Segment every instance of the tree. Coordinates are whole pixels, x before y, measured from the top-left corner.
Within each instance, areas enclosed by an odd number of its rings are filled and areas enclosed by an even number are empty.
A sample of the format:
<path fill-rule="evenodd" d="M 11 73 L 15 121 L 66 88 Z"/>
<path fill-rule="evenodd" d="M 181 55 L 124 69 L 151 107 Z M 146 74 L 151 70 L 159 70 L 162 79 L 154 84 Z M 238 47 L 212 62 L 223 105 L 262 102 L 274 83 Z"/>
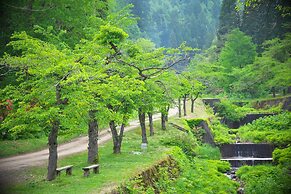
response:
<path fill-rule="evenodd" d="M 64 118 L 72 116 L 62 114 L 68 103 L 70 98 L 66 98 L 62 97 L 62 93 L 66 93 L 67 87 L 64 82 L 70 75 L 70 74 L 79 69 L 79 62 L 71 53 L 66 50 L 59 50 L 53 45 L 32 37 L 23 32 L 17 33 L 12 36 L 13 41 L 11 41 L 8 45 L 12 47 L 14 51 L 19 51 L 20 55 L 10 55 L 6 54 L 3 59 L 4 63 L 14 68 L 17 68 L 19 74 L 18 81 L 21 83 L 15 87 L 8 87 L 7 89 L 14 89 L 13 91 L 9 91 L 11 100 L 12 98 L 18 108 L 6 118 L 2 127 L 9 128 L 9 132 L 13 134 L 14 138 L 18 138 L 21 135 L 29 134 L 31 130 L 30 128 L 37 129 L 40 133 L 43 129 L 47 133 L 49 133 L 48 141 L 49 149 L 49 159 L 47 180 L 54 180 L 57 166 L 57 137 L 59 130 L 65 130 L 65 128 L 70 126 L 59 125 Z"/>
<path fill-rule="evenodd" d="M 235 8 L 236 8 L 236 6 L 237 0 L 223 0 L 219 17 L 219 25 L 217 33 L 218 42 L 217 45 L 219 51 L 224 46 L 225 38 L 226 40 L 226 35 L 236 28 L 238 28 L 240 24 L 240 18 L 239 14 Z"/>
<path fill-rule="evenodd" d="M 238 76 L 233 74 L 236 68 L 237 70 L 241 69 L 247 65 L 253 63 L 256 56 L 256 48 L 254 44 L 252 42 L 250 37 L 246 35 L 242 32 L 237 29 L 234 29 L 227 37 L 227 39 L 225 43 L 225 46 L 223 47 L 219 57 L 219 61 L 220 65 L 224 68 L 225 77 L 223 82 L 221 83 L 226 91 L 230 93 L 233 89 L 232 83 L 239 78 Z"/>

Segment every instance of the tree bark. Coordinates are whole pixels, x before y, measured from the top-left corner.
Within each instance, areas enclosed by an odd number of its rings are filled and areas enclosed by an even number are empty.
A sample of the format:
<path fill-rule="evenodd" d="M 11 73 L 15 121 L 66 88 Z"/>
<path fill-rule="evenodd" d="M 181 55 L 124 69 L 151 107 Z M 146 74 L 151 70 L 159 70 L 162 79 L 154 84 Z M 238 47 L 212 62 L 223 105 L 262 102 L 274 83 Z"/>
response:
<path fill-rule="evenodd" d="M 187 97 L 188 96 L 184 95 L 183 100 L 183 104 L 184 116 L 187 116 L 186 107 L 186 103 Z"/>
<path fill-rule="evenodd" d="M 111 130 L 113 142 L 113 153 L 116 154 L 120 154 L 121 152 L 121 147 L 123 136 L 125 125 L 123 122 L 120 129 L 119 136 L 118 134 L 115 123 L 114 121 L 110 121 L 109 125 Z"/>
<path fill-rule="evenodd" d="M 113 142 L 113 153 L 115 154 L 119 154 L 121 150 L 121 145 L 119 143 L 119 138 L 115 123 L 114 121 L 110 121 L 109 125 L 111 130 Z"/>
<path fill-rule="evenodd" d="M 60 124 L 58 120 L 56 120 L 52 122 L 52 128 L 50 132 L 48 140 L 49 150 L 48 168 L 47 180 L 50 181 L 55 179 L 56 175 L 57 161 L 58 157 L 57 150 L 57 136 Z"/>
<path fill-rule="evenodd" d="M 178 98 L 178 107 L 179 113 L 179 117 L 180 119 L 182 114 L 181 111 L 182 113 L 181 106 L 181 98 Z"/>
<path fill-rule="evenodd" d="M 161 115 L 161 122 L 162 130 L 166 130 L 166 118 L 165 119 L 166 115 L 165 117 L 165 113 L 162 112 Z"/>
<path fill-rule="evenodd" d="M 276 92 L 275 87 L 272 87 L 271 89 L 273 97 L 276 97 Z"/>
<path fill-rule="evenodd" d="M 195 100 L 193 99 L 191 99 L 191 113 L 194 113 L 194 104 Z"/>
<path fill-rule="evenodd" d="M 148 114 L 149 120 L 150 134 L 150 136 L 154 136 L 153 120 L 153 114 L 149 112 Z"/>
<path fill-rule="evenodd" d="M 166 111 L 165 119 L 167 123 L 168 121 L 168 114 L 170 107 L 171 106 L 167 106 Z"/>
<path fill-rule="evenodd" d="M 191 113 L 194 113 L 194 104 L 197 99 L 199 96 L 200 92 L 199 91 L 195 97 L 194 99 L 192 95 L 191 97 Z"/>
<path fill-rule="evenodd" d="M 91 164 L 95 164 L 99 162 L 98 145 L 98 125 L 95 114 L 96 114 L 97 111 L 95 110 L 90 110 L 89 113 L 88 131 L 88 136 L 89 140 L 88 145 L 88 163 Z"/>
<path fill-rule="evenodd" d="M 142 134 L 142 143 L 146 143 L 146 144 L 148 143 L 146 133 L 146 129 L 145 118 L 145 114 L 140 108 L 138 111 L 140 125 Z"/>
<path fill-rule="evenodd" d="M 57 160 L 58 159 L 57 148 L 57 137 L 59 129 L 60 123 L 58 119 L 55 119 L 52 123 L 52 128 L 49 135 L 48 139 L 49 151 L 48 167 L 47 180 L 49 181 L 54 180 L 56 176 Z M 55 90 L 56 88 L 56 105 L 58 106 L 62 104 L 61 95 L 61 88 L 60 84 L 57 84 Z"/>

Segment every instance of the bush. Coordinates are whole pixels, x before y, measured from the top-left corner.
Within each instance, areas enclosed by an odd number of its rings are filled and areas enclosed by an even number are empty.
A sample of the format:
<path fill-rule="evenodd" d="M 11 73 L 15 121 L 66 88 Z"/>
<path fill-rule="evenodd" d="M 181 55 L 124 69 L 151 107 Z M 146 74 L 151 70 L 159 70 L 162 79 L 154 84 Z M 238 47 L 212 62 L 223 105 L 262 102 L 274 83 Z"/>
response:
<path fill-rule="evenodd" d="M 167 136 L 160 140 L 163 145 L 170 146 L 176 146 L 182 149 L 182 150 L 188 157 L 192 157 L 196 156 L 195 152 L 195 148 L 198 144 L 197 140 L 193 135 L 191 132 L 187 133 L 178 131 L 178 133 Z"/>
<path fill-rule="evenodd" d="M 250 141 L 255 143 L 266 142 L 272 143 L 277 146 L 280 147 L 285 147 L 290 144 L 291 144 L 291 114 L 290 112 L 287 112 L 277 115 L 260 118 L 254 121 L 250 124 L 243 126 L 238 129 L 238 134 L 243 141 Z"/>
<path fill-rule="evenodd" d="M 168 186 L 165 193 L 197 193 L 218 194 L 216 193 L 225 194 L 231 194 L 231 193 L 235 194 L 238 187 L 238 183 L 231 180 L 224 175 L 218 170 L 225 171 L 229 165 L 225 162 L 210 160 L 199 159 L 195 159 L 192 164 L 191 167 L 187 169 L 182 172 L 179 178 L 170 184 Z"/>
<path fill-rule="evenodd" d="M 281 149 L 276 148 L 273 153 L 273 161 L 277 164 L 279 164 L 279 166 L 284 167 L 291 168 L 291 147 L 287 147 L 289 148 Z"/>
<path fill-rule="evenodd" d="M 213 147 L 207 144 L 202 144 L 204 145 L 198 146 L 196 147 L 195 150 L 196 153 L 198 158 L 205 159 L 220 160 L 221 156 L 220 151 L 218 147 Z"/>
<path fill-rule="evenodd" d="M 277 166 L 273 166 L 261 165 L 259 166 L 244 166 L 238 169 L 237 173 L 236 173 L 240 179 L 244 182 L 245 193 L 264 194 L 284 194 L 291 193 L 291 177 L 288 173 L 285 168 L 281 168 Z"/>
<path fill-rule="evenodd" d="M 202 142 L 203 136 L 205 134 L 205 130 L 201 127 L 201 123 L 202 121 L 203 123 L 204 119 L 188 119 L 190 120 L 186 120 L 187 124 L 189 127 L 191 131 L 195 136 L 198 140 L 198 141 Z"/>
<path fill-rule="evenodd" d="M 254 110 L 253 108 L 245 107 L 240 107 L 236 105 L 231 103 L 231 102 L 225 100 L 218 103 L 214 106 L 216 107 L 218 116 L 223 118 L 224 119 L 228 121 L 234 122 L 239 121 L 248 113 L 253 112 Z"/>
<path fill-rule="evenodd" d="M 217 118 L 214 118 L 211 122 L 210 127 L 212 132 L 214 136 L 214 140 L 216 144 L 220 145 L 223 144 L 234 143 L 235 141 L 236 135 L 234 134 L 230 134 L 229 131 L 230 129 L 222 124 L 220 122 Z"/>

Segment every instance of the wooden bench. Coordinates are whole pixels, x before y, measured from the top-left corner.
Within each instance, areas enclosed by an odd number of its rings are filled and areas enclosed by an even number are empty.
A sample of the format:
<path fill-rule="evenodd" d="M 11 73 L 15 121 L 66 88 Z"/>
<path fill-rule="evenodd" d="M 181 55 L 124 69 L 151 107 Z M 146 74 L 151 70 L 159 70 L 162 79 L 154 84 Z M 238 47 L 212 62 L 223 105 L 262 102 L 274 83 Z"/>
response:
<path fill-rule="evenodd" d="M 87 177 L 88 177 L 90 173 L 90 169 L 93 169 L 93 171 L 95 174 L 99 173 L 99 164 L 94 164 L 96 165 L 87 166 L 89 167 L 84 167 L 82 168 L 84 172 L 84 176 Z"/>
<path fill-rule="evenodd" d="M 69 165 L 67 166 L 66 166 L 59 168 L 56 169 L 56 173 L 59 177 L 61 172 L 61 171 L 66 170 L 66 175 L 72 175 L 72 171 L 73 165 Z"/>

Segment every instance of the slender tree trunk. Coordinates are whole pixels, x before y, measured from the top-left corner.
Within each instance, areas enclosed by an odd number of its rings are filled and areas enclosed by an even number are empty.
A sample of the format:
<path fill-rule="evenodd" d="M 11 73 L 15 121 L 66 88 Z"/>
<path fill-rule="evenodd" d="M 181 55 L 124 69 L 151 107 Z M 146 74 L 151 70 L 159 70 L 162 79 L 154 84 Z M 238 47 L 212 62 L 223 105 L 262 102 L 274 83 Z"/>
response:
<path fill-rule="evenodd" d="M 165 119 L 166 115 L 165 117 L 165 113 L 162 112 L 161 115 L 161 122 L 162 130 L 166 130 L 166 118 Z"/>
<path fill-rule="evenodd" d="M 56 120 L 52 122 L 52 128 L 50 132 L 48 140 L 49 150 L 48 170 L 47 179 L 49 181 L 54 180 L 56 176 L 57 161 L 58 157 L 57 150 L 57 136 L 60 124 L 58 120 Z"/>
<path fill-rule="evenodd" d="M 167 123 L 168 121 L 168 115 L 170 107 L 171 106 L 167 106 L 166 111 L 165 119 Z"/>
<path fill-rule="evenodd" d="M 118 134 L 115 123 L 114 121 L 110 121 L 109 125 L 111 130 L 113 142 L 113 153 L 116 154 L 120 154 L 121 152 L 121 148 L 123 137 L 123 136 L 125 125 L 123 122 L 122 125 L 121 124 L 119 135 Z"/>
<path fill-rule="evenodd" d="M 58 155 L 57 150 L 57 139 L 60 123 L 58 119 L 55 119 L 52 123 L 52 128 L 49 135 L 48 139 L 49 151 L 48 167 L 47 180 L 49 181 L 54 180 L 56 176 L 56 172 Z M 58 83 L 56 86 L 56 104 L 57 106 L 61 104 L 62 104 L 61 95 L 61 87 Z"/>
<path fill-rule="evenodd" d="M 153 136 L 154 134 L 153 121 L 153 114 L 149 112 L 148 114 L 149 120 L 150 134 L 150 136 Z"/>
<path fill-rule="evenodd" d="M 272 87 L 271 89 L 273 97 L 276 97 L 276 92 L 275 87 Z"/>
<path fill-rule="evenodd" d="M 195 100 L 193 99 L 191 99 L 191 113 L 194 113 L 194 104 Z"/>
<path fill-rule="evenodd" d="M 179 117 L 180 119 L 182 114 L 181 111 L 182 113 L 181 106 L 181 98 L 178 98 L 178 105 L 179 113 Z"/>
<path fill-rule="evenodd" d="M 97 111 L 95 110 L 90 110 L 89 113 L 88 131 L 88 136 L 89 140 L 88 147 L 88 163 L 92 164 L 97 163 L 99 162 L 98 145 L 98 125 L 95 114 L 96 114 Z"/>
<path fill-rule="evenodd" d="M 186 94 L 183 98 L 183 104 L 184 116 L 187 116 L 186 107 L 186 102 L 187 98 Z"/>
<path fill-rule="evenodd" d="M 114 121 L 110 121 L 109 125 L 111 130 L 113 142 L 113 153 L 116 154 L 120 154 L 121 152 L 121 145 L 119 143 L 119 136 L 117 131 L 116 126 Z"/>
<path fill-rule="evenodd" d="M 138 111 L 140 125 L 142 133 L 142 143 L 146 143 L 146 144 L 148 143 L 146 133 L 146 129 L 145 118 L 145 114 L 140 108 Z"/>

